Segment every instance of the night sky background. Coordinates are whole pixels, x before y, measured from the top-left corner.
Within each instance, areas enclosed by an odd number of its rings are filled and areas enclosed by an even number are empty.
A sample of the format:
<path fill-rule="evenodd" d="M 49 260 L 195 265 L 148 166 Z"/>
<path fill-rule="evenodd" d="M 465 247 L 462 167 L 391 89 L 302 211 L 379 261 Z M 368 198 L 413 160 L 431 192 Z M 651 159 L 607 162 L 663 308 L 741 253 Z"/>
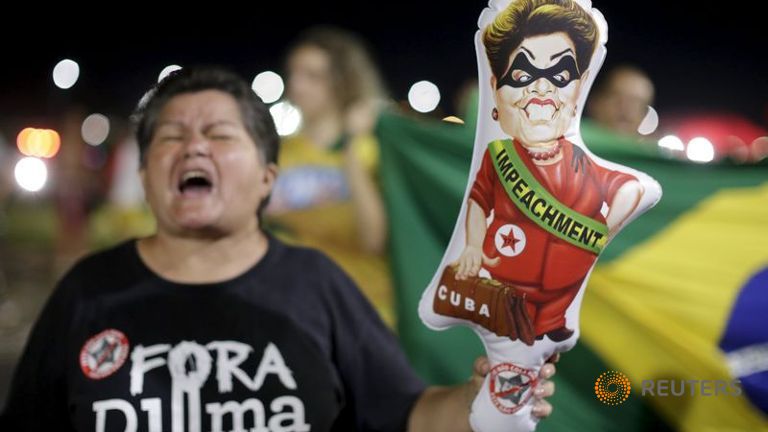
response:
<path fill-rule="evenodd" d="M 321 24 L 334 25 L 353 30 L 367 40 L 384 77 L 391 96 L 404 100 L 410 84 L 425 78 L 437 84 L 443 94 L 441 110 L 448 114 L 456 112 L 452 102 L 459 85 L 477 75 L 473 39 L 478 15 L 486 1 L 339 2 L 251 1 L 239 5 L 212 2 L 174 6 L 163 4 L 114 3 L 64 10 L 57 10 L 38 4 L 14 5 L 20 12 L 6 13 L 0 26 L 2 66 L 0 70 L 0 125 L 55 114 L 70 103 L 83 104 L 88 110 L 126 117 L 145 90 L 155 82 L 160 69 L 169 64 L 217 63 L 229 66 L 249 79 L 266 69 L 282 72 L 283 52 L 297 34 L 309 26 Z M 765 2 L 641 1 L 595 0 L 592 4 L 603 12 L 610 26 L 606 66 L 629 62 L 647 71 L 657 86 L 656 108 L 661 113 L 700 112 L 735 112 L 768 127 L 768 28 Z M 78 61 L 81 70 L 79 82 L 70 91 L 57 90 L 51 79 L 52 66 L 65 57 Z"/>

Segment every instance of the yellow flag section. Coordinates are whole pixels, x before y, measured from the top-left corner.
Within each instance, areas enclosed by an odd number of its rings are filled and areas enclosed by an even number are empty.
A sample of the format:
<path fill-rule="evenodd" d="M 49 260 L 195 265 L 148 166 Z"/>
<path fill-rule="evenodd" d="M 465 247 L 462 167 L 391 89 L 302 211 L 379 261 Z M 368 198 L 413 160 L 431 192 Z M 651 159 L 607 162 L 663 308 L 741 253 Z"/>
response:
<path fill-rule="evenodd" d="M 667 228 L 610 263 L 596 268 L 592 275 L 583 303 L 581 328 L 583 337 L 607 362 L 630 378 L 634 397 L 648 399 L 669 423 L 684 431 L 768 431 L 768 417 L 752 404 L 745 393 L 738 396 L 720 393 L 715 397 L 712 384 L 702 396 L 701 383 L 687 383 L 683 396 L 674 396 L 666 389 L 667 396 L 641 396 L 642 380 L 675 380 L 679 390 L 685 380 L 731 380 L 724 355 L 718 345 L 740 290 L 751 276 L 768 266 L 768 183 L 757 187 L 720 190 L 676 220 Z M 768 327 L 768 309 L 764 317 L 757 317 Z"/>

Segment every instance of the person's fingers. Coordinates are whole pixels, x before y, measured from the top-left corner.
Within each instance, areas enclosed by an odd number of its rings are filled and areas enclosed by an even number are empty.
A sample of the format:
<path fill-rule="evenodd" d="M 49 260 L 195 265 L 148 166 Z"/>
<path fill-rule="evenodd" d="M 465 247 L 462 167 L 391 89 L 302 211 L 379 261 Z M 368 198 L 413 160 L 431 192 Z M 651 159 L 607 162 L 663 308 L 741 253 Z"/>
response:
<path fill-rule="evenodd" d="M 490 372 L 490 363 L 487 357 L 482 356 L 477 358 L 474 362 L 473 367 L 474 374 L 484 377 L 486 375 Z"/>
<path fill-rule="evenodd" d="M 555 373 L 556 371 L 554 364 L 550 363 L 546 363 L 541 369 L 539 373 L 539 377 L 543 379 L 548 379 L 552 377 Z"/>
<path fill-rule="evenodd" d="M 538 400 L 534 405 L 532 412 L 533 415 L 539 418 L 544 418 L 548 416 L 552 413 L 553 408 L 551 404 L 544 400 Z"/>
<path fill-rule="evenodd" d="M 470 391 L 470 400 L 474 399 L 475 396 L 480 392 L 484 382 L 484 378 L 478 375 L 473 374 L 469 381 Z"/>
<path fill-rule="evenodd" d="M 469 275 L 472 276 L 476 276 L 479 272 L 481 265 L 481 261 L 480 257 L 476 256 L 473 256 L 473 261 L 470 273 Z"/>
<path fill-rule="evenodd" d="M 468 383 L 468 390 L 467 399 L 470 404 L 482 387 L 486 376 L 489 371 L 490 367 L 489 363 L 486 357 L 479 357 L 474 361 L 473 368 L 473 372 Z"/>
<path fill-rule="evenodd" d="M 555 391 L 555 383 L 547 380 L 539 384 L 534 391 L 535 396 L 538 398 L 544 398 L 549 397 L 553 395 Z"/>
<path fill-rule="evenodd" d="M 558 352 L 559 353 L 555 353 L 547 359 L 546 363 L 557 363 L 560 359 L 560 353 Z"/>
<path fill-rule="evenodd" d="M 460 280 L 464 278 L 464 270 L 466 266 L 465 261 L 466 263 L 466 255 L 462 254 L 458 261 L 458 267 L 456 271 L 456 276 L 455 276 L 457 280 Z"/>

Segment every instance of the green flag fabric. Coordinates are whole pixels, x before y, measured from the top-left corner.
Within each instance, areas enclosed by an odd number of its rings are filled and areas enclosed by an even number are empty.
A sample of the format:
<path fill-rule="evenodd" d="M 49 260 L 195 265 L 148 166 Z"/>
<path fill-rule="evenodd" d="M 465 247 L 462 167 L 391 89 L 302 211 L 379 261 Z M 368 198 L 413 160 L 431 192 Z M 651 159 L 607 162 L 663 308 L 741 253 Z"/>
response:
<path fill-rule="evenodd" d="M 728 371 L 728 350 L 738 354 L 746 333 L 752 347 L 768 342 L 768 334 L 754 329 L 767 319 L 752 321 L 732 318 L 740 301 L 748 306 L 768 302 L 768 288 L 759 277 L 750 279 L 768 266 L 768 215 L 758 204 L 768 211 L 768 164 L 738 165 L 730 163 L 694 164 L 661 156 L 656 146 L 616 135 L 583 121 L 580 134 L 595 155 L 646 172 L 660 182 L 665 194 L 658 206 L 624 229 L 605 249 L 587 287 L 581 315 L 582 336 L 576 348 L 564 355 L 558 367 L 556 395 L 551 399 L 556 411 L 537 429 L 542 431 L 739 430 L 768 430 L 765 414 L 758 406 L 768 398 L 768 388 L 761 388 L 763 371 L 739 377 Z M 451 236 L 467 185 L 475 126 L 426 121 L 389 113 L 382 116 L 376 130 L 381 143 L 381 179 L 389 216 L 391 263 L 395 282 L 399 337 L 414 366 L 430 384 L 452 384 L 468 380 L 474 359 L 484 353 L 478 338 L 466 327 L 437 332 L 427 329 L 420 321 L 416 310 L 423 290 L 432 277 Z M 742 379 L 743 395 L 665 397 L 640 394 L 641 381 L 663 377 L 695 380 Z M 595 396 L 595 379 L 607 370 L 617 370 L 628 376 L 633 387 L 631 397 L 620 406 L 603 405 Z M 717 262 L 731 263 L 715 277 L 706 271 Z M 746 289 L 750 280 L 757 280 L 759 288 Z M 754 246 L 736 245 L 749 241 L 751 233 Z M 749 310 L 737 316 L 755 316 Z M 698 350 L 683 349 L 692 343 Z M 713 316 L 715 324 L 704 318 Z"/>

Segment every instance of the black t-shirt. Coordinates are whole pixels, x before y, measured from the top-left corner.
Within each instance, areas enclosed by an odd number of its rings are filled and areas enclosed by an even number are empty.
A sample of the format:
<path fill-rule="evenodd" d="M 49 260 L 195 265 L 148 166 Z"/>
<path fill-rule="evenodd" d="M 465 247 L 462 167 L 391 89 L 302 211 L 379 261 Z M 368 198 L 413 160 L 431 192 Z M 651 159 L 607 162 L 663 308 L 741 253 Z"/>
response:
<path fill-rule="evenodd" d="M 6 408 L 0 420 L 0 430 L 158 431 L 257 431 L 311 431 L 344 430 L 403 431 L 411 408 L 425 387 L 409 366 L 396 340 L 352 282 L 334 263 L 318 252 L 309 249 L 289 247 L 270 237 L 267 253 L 253 268 L 229 281 L 212 284 L 178 284 L 163 279 L 147 268 L 137 253 L 135 240 L 82 260 L 60 281 L 34 328 L 15 375 Z"/>

